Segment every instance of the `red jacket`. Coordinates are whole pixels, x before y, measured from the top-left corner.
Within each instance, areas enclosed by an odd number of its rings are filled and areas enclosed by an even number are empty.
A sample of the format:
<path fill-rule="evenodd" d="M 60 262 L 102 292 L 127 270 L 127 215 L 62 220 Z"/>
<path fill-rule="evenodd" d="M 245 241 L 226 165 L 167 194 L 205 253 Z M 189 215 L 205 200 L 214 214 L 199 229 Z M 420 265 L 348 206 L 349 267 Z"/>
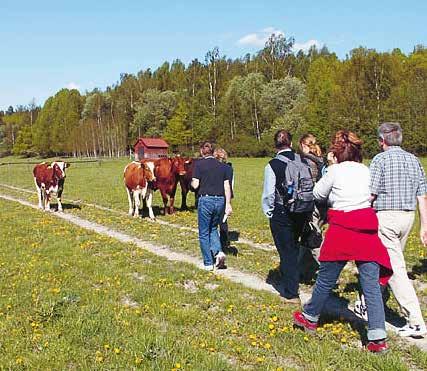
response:
<path fill-rule="evenodd" d="M 382 243 L 378 236 L 378 220 L 375 211 L 371 208 L 365 208 L 352 211 L 328 210 L 328 217 L 329 227 L 326 233 L 324 241 L 321 248 L 319 261 L 347 261 L 351 260 L 360 261 L 375 262 L 380 265 L 380 283 L 385 285 L 392 274 L 392 269 L 389 256 L 386 248 Z"/>

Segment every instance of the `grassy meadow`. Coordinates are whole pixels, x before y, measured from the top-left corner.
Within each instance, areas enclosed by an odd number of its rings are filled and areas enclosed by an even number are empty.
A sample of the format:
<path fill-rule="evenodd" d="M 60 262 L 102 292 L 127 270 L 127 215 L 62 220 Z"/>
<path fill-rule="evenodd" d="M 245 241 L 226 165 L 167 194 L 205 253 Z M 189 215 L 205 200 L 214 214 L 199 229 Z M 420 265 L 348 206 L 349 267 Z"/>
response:
<path fill-rule="evenodd" d="M 70 368 L 129 369 L 187 369 L 216 370 L 248 368 L 277 370 L 284 369 L 427 369 L 427 355 L 395 337 L 391 342 L 393 352 L 385 357 L 375 357 L 360 350 L 360 337 L 348 324 L 328 323 L 312 338 L 292 329 L 290 317 L 295 307 L 283 307 L 278 297 L 253 291 L 187 265 L 172 263 L 142 251 L 130 244 L 123 244 L 70 225 L 51 216 L 10 202 L 0 201 L 0 227 L 1 235 L 0 268 L 2 272 L 0 306 L 1 368 L 56 369 Z M 99 162 L 75 163 L 68 169 L 63 197 L 64 211 L 102 224 L 154 243 L 167 245 L 172 249 L 200 257 L 197 233 L 122 215 L 128 208 L 122 177 L 127 158 Z M 267 221 L 260 210 L 263 168 L 269 159 L 232 159 L 235 172 L 235 188 L 234 213 L 229 222 L 231 230 L 252 241 L 272 243 Z M 228 256 L 228 266 L 266 278 L 275 272 L 278 261 L 277 252 L 260 250 L 244 244 L 234 244 L 238 254 Z M 36 203 L 37 199 L 32 177 L 33 165 L 15 158 L 5 158 L 1 162 L 19 162 L 23 164 L 0 166 L 0 183 L 34 191 L 26 194 L 0 185 L 0 192 Z M 416 279 L 426 318 L 425 254 L 415 227 L 406 250 L 408 268 Z M 196 214 L 194 210 L 182 212 L 178 211 L 175 215 L 159 216 L 159 219 L 185 226 L 196 226 Z M 350 271 L 344 271 L 337 293 L 353 302 L 356 294 L 349 288 L 356 280 Z M 154 198 L 157 215 L 163 202 L 157 191 Z M 112 209 L 108 211 L 90 207 L 89 202 Z M 188 205 L 194 205 L 194 195 L 190 193 Z M 180 191 L 178 187 L 176 205 L 180 206 Z"/>

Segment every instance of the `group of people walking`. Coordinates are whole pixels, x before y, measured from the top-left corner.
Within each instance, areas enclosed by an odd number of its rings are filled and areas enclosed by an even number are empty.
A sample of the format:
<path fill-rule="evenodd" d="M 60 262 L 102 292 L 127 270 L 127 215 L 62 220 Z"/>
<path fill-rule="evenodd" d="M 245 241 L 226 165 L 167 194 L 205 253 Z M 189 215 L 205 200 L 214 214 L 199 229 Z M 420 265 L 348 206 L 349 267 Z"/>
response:
<path fill-rule="evenodd" d="M 299 139 L 299 154 L 292 149 L 292 134 L 285 130 L 278 130 L 274 136 L 274 146 L 277 154 L 265 167 L 262 200 L 262 209 L 269 221 L 271 233 L 280 258 L 280 269 L 284 303 L 300 305 L 299 291 L 301 256 L 304 248 L 308 248 L 319 267 L 311 298 L 301 309 L 293 314 L 294 325 L 306 331 L 316 331 L 318 321 L 341 272 L 348 261 L 356 261 L 362 294 L 357 306 L 360 315 L 367 315 L 368 328 L 366 349 L 378 354 L 388 350 L 383 297 L 388 287 L 392 291 L 407 321 L 406 325 L 398 329 L 399 336 L 423 337 L 427 331 L 416 293 L 408 277 L 403 251 L 414 222 L 418 200 L 420 219 L 420 237 L 423 245 L 427 246 L 427 185 L 424 169 L 416 157 L 402 149 L 402 127 L 397 123 L 384 123 L 378 127 L 378 143 L 382 150 L 372 161 L 369 168 L 362 163 L 362 142 L 356 134 L 347 130 L 339 130 L 332 139 L 325 159 L 314 135 L 308 134 Z M 200 149 L 201 159 L 195 164 L 192 185 L 199 193 L 198 210 L 199 239 L 204 269 L 225 268 L 224 239 L 219 238 L 218 225 L 225 222 L 231 211 L 233 168 L 226 163 L 227 153 L 221 149 L 214 150 L 211 143 L 203 142 Z M 327 224 L 328 228 L 323 236 L 323 226 Z M 222 226 L 222 237 L 228 233 Z"/>
<path fill-rule="evenodd" d="M 398 123 L 383 123 L 378 129 L 378 140 L 383 152 L 374 157 L 369 168 L 362 163 L 362 142 L 355 133 L 345 130 L 338 131 L 332 139 L 327 157 L 328 167 L 315 157 L 321 156 L 311 136 L 304 136 L 300 141 L 301 157 L 292 150 L 292 138 L 290 133 L 279 129 L 274 138 L 277 155 L 265 168 L 264 188 L 262 202 L 264 214 L 269 218 L 272 235 L 280 257 L 280 266 L 284 287 L 284 303 L 300 303 L 298 290 L 300 277 L 298 257 L 304 241 L 304 226 L 312 224 L 316 234 L 325 222 L 329 225 L 320 248 L 313 250 L 313 256 L 320 264 L 311 299 L 304 305 L 302 311 L 294 312 L 293 319 L 295 325 L 307 331 L 315 331 L 321 314 L 342 270 L 348 261 L 355 261 L 358 269 L 368 323 L 368 342 L 366 346 L 369 351 L 379 353 L 387 351 L 383 294 L 389 286 L 407 319 L 407 324 L 397 330 L 400 336 L 422 337 L 427 334 L 418 299 L 412 284 L 408 277 L 403 253 L 408 236 L 414 222 L 417 198 L 420 212 L 420 237 L 423 245 L 427 245 L 427 185 L 423 167 L 417 158 L 400 147 L 402 142 L 402 129 Z M 298 187 L 290 191 L 286 178 L 290 161 L 301 162 L 308 168 L 312 169 L 312 205 L 300 210 L 292 209 L 292 205 L 307 198 L 308 191 Z M 304 183 L 303 171 L 300 171 L 300 182 Z"/>

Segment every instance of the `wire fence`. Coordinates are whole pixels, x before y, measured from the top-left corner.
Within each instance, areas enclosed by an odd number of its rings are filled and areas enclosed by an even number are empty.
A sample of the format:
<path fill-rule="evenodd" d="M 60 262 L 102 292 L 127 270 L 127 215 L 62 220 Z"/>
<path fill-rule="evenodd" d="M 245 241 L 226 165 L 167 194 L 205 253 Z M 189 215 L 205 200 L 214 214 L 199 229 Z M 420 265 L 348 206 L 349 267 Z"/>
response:
<path fill-rule="evenodd" d="M 44 162 L 42 161 L 23 161 L 19 162 L 0 162 L 0 166 L 19 165 L 34 165 L 39 164 Z M 100 165 L 107 160 L 102 159 L 94 159 L 92 160 L 70 160 L 66 161 L 67 163 L 74 164 L 79 163 L 77 164 L 88 163 L 97 163 Z M 45 162 L 49 162 L 51 161 L 47 161 Z"/>

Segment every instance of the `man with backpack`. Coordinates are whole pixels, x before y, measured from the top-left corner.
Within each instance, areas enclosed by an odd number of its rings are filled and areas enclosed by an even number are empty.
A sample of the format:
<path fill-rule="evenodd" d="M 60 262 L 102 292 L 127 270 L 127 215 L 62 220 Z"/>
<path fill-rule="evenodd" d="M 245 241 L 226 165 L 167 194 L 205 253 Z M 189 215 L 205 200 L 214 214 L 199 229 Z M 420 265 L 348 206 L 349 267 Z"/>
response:
<path fill-rule="evenodd" d="M 299 247 L 298 243 L 304 227 L 314 208 L 313 188 L 314 184 L 309 165 L 297 154 L 292 149 L 292 136 L 287 130 L 278 130 L 274 136 L 274 143 L 277 154 L 265 167 L 264 184 L 262 199 L 262 208 L 264 213 L 269 219 L 272 236 L 280 257 L 280 270 L 283 280 L 283 295 L 286 303 L 295 304 L 300 304 L 299 293 L 299 274 L 298 263 Z"/>

